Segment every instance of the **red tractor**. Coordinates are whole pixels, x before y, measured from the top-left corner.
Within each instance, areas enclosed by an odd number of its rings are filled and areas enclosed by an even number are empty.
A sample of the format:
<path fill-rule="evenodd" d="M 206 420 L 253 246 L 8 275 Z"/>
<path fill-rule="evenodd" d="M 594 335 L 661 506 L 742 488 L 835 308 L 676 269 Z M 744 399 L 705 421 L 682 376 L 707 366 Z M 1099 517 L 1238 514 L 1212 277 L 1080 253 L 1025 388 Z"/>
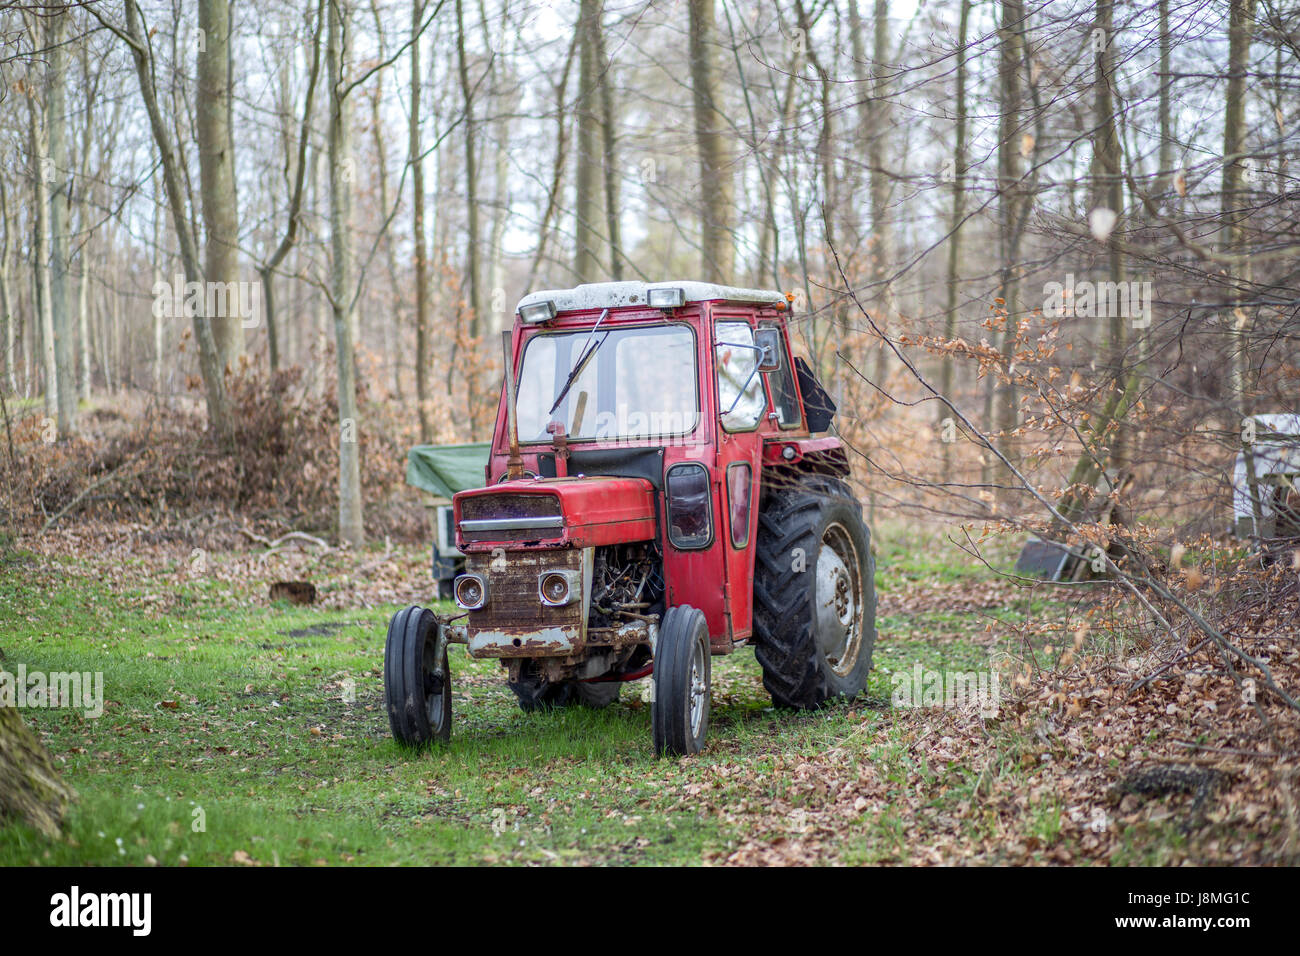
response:
<path fill-rule="evenodd" d="M 856 696 L 865 686 L 875 639 L 874 563 L 859 504 L 845 482 L 850 465 L 840 440 L 825 436 L 835 407 L 806 364 L 791 353 L 783 294 L 686 281 L 665 283 L 611 282 L 529 294 L 519 304 L 513 332 L 504 333 L 507 374 L 482 488 L 459 492 L 453 498 L 456 544 L 468 561 L 452 590 L 461 615 L 445 619 L 420 606 L 405 607 L 390 622 L 385 651 L 385 691 L 392 734 L 401 742 L 416 745 L 450 738 L 452 694 L 447 645 L 462 642 L 472 658 L 498 658 L 524 710 L 574 703 L 602 706 L 616 699 L 622 682 L 652 677 L 653 746 L 658 754 L 688 755 L 702 750 L 709 720 L 711 659 L 751 643 L 775 704 L 813 709 L 835 695 Z"/>

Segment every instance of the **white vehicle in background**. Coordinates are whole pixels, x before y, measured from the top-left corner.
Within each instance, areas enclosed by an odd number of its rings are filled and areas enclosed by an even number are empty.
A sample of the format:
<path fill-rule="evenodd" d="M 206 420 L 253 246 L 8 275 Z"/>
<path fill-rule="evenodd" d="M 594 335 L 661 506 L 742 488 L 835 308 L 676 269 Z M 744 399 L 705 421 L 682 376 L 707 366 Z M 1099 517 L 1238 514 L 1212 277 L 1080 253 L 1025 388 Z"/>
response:
<path fill-rule="evenodd" d="M 1272 539 L 1300 537 L 1300 414 L 1274 413 L 1252 415 L 1244 420 L 1242 432 L 1243 447 L 1234 464 L 1232 482 L 1235 535 L 1265 545 Z"/>

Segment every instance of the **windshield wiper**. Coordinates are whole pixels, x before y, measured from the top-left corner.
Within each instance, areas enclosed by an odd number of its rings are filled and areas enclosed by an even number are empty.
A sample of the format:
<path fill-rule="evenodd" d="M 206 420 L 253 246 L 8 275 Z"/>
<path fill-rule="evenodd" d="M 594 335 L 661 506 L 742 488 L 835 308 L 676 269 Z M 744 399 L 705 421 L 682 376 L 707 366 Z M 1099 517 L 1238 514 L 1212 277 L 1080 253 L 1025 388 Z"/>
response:
<path fill-rule="evenodd" d="M 574 383 L 596 352 L 614 330 L 607 331 L 601 339 L 597 342 L 590 344 L 601 324 L 609 313 L 609 309 L 605 309 L 592 329 L 584 345 L 577 362 L 557 395 L 553 404 L 547 414 L 552 415 L 563 401 Z"/>

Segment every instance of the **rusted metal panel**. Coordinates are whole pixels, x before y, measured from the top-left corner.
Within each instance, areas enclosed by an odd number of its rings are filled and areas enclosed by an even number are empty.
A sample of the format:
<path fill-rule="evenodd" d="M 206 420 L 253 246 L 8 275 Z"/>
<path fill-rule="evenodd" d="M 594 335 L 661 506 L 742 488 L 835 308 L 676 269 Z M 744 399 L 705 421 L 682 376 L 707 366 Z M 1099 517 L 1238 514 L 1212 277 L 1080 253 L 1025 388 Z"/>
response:
<path fill-rule="evenodd" d="M 587 633 L 587 646 L 596 646 L 621 648 L 649 642 L 651 632 L 649 622 L 637 621 L 615 627 L 601 628 L 590 628 Z"/>
<path fill-rule="evenodd" d="M 466 634 L 470 654 L 475 657 L 568 656 L 580 650 L 584 644 L 586 612 L 590 582 L 590 554 L 578 549 L 568 549 L 516 552 L 509 555 L 471 554 L 467 569 L 485 577 L 488 583 L 488 602 L 481 610 L 468 612 Z M 543 604 L 538 591 L 539 574 L 552 570 L 571 570 L 579 573 L 581 592 L 570 604 L 556 607 Z"/>
<path fill-rule="evenodd" d="M 582 552 L 576 549 L 520 552 L 507 555 L 473 554 L 468 561 L 467 570 L 480 574 L 487 580 L 489 598 L 485 607 L 469 613 L 467 623 L 470 633 L 480 629 L 498 630 L 512 628 L 540 629 L 576 625 L 581 621 L 582 610 L 581 601 L 559 607 L 543 606 L 538 590 L 538 576 L 549 569 L 582 571 Z"/>
<path fill-rule="evenodd" d="M 568 657 L 582 648 L 582 635 L 580 626 L 570 626 L 535 628 L 508 628 L 497 630 L 471 628 L 468 649 L 471 656 L 477 658 L 538 657 Z"/>

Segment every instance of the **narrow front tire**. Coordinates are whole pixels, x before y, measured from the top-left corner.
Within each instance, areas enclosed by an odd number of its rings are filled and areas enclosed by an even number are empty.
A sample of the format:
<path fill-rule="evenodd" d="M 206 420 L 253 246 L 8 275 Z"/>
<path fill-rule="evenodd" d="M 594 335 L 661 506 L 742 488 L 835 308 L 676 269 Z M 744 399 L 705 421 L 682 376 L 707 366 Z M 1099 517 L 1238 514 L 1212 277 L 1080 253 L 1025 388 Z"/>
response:
<path fill-rule="evenodd" d="M 386 705 L 392 734 L 399 742 L 412 747 L 421 747 L 436 741 L 445 743 L 450 739 L 452 719 L 451 702 L 451 678 L 445 644 L 440 647 L 438 622 L 432 611 L 418 606 L 408 606 L 391 618 L 386 641 L 384 678 Z"/>
<path fill-rule="evenodd" d="M 654 659 L 652 721 L 655 754 L 663 756 L 683 756 L 703 751 L 709 721 L 711 702 L 711 656 L 707 623 L 702 611 L 687 605 L 667 609 L 659 629 Z"/>

